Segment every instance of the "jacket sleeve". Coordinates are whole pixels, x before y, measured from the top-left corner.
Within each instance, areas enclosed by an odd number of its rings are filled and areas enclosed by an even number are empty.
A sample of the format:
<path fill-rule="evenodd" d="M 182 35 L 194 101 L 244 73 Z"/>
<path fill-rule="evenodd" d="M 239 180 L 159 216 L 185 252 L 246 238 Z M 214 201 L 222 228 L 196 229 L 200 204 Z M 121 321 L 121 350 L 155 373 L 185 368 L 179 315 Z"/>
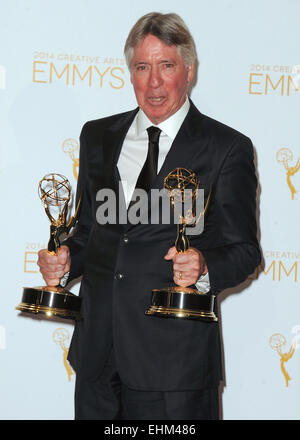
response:
<path fill-rule="evenodd" d="M 211 243 L 200 249 L 204 256 L 208 269 L 211 288 L 212 292 L 216 293 L 227 288 L 236 286 L 242 282 L 253 272 L 260 262 L 261 258 L 257 237 L 256 208 L 256 198 L 257 182 L 253 158 L 253 146 L 249 138 L 243 136 L 231 147 L 224 160 L 215 183 L 213 203 L 205 222 L 204 228 L 208 228 L 209 234 L 212 239 Z"/>

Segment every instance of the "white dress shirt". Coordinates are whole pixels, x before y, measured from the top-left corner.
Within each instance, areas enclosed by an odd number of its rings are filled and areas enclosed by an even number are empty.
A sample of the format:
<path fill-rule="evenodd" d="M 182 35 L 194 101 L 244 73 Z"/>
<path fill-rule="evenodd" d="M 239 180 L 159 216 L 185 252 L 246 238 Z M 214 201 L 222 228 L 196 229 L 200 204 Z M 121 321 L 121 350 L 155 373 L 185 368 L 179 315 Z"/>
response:
<path fill-rule="evenodd" d="M 154 125 L 148 118 L 144 112 L 140 109 L 128 131 L 123 144 L 117 165 L 121 180 L 127 206 L 130 202 L 139 175 L 146 160 L 148 149 L 148 137 L 147 128 Z M 159 142 L 158 173 L 184 120 L 190 108 L 190 103 L 187 97 L 186 101 L 180 109 L 166 120 L 157 125 L 162 131 L 160 135 Z M 208 273 L 200 278 L 196 284 L 197 288 L 205 292 L 209 291 L 210 286 Z"/>

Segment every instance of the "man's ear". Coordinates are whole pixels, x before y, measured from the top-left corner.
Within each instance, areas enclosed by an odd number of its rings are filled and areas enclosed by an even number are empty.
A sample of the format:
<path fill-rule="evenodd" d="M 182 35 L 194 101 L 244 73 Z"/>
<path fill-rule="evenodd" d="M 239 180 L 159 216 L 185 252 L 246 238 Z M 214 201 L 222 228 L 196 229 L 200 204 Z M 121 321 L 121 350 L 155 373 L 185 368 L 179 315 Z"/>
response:
<path fill-rule="evenodd" d="M 187 67 L 188 71 L 188 82 L 191 82 L 193 80 L 194 76 L 194 63 L 192 64 L 191 65 Z"/>

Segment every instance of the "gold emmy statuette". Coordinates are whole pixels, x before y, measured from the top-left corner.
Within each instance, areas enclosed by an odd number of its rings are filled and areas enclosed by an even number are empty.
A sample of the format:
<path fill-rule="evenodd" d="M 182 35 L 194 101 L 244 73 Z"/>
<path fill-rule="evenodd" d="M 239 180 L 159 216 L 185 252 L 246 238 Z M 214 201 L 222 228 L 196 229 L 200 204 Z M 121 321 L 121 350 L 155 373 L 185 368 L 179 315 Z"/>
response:
<path fill-rule="evenodd" d="M 56 255 L 61 245 L 59 237 L 63 234 L 68 234 L 70 230 L 76 223 L 79 209 L 81 202 L 81 197 L 78 203 L 74 216 L 67 221 L 68 206 L 71 196 L 71 187 L 69 182 L 65 177 L 60 174 L 51 173 L 46 175 L 39 183 L 39 196 L 43 203 L 45 211 L 51 223 L 50 228 L 50 239 L 48 243 L 48 252 Z M 34 287 L 35 288 L 25 287 L 23 290 L 22 302 L 16 308 L 16 310 L 36 314 L 43 314 L 49 317 L 57 317 L 76 320 L 80 319 L 81 298 L 64 289 L 61 285 L 54 287 L 50 286 Z"/>
<path fill-rule="evenodd" d="M 210 292 L 206 293 L 194 288 L 188 287 L 173 286 L 160 289 L 153 289 L 152 294 L 151 305 L 145 313 L 147 315 L 153 315 L 168 318 L 179 318 L 199 320 L 211 322 L 218 320 L 213 311 L 215 296 Z M 211 189 L 203 211 L 196 218 L 195 207 L 200 183 L 193 172 L 184 168 L 177 168 L 168 174 L 164 181 L 164 187 L 168 190 L 172 206 L 175 212 L 178 204 L 180 208 L 179 219 L 177 226 L 177 238 L 175 244 L 176 249 L 179 254 L 188 250 L 190 245 L 186 232 L 186 226 L 195 226 L 206 212 L 210 199 Z M 181 216 L 183 203 L 187 201 L 187 192 L 190 197 L 190 208 Z"/>

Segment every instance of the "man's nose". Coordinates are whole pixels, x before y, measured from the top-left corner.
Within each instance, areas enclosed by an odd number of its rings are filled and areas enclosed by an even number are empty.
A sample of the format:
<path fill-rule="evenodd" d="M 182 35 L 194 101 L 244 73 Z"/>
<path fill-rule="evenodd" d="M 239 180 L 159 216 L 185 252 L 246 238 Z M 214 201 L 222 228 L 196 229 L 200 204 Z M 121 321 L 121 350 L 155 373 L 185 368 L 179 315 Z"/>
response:
<path fill-rule="evenodd" d="M 153 67 L 151 70 L 149 78 L 149 86 L 152 88 L 156 88 L 162 85 L 163 80 L 160 72 L 158 67 Z"/>

